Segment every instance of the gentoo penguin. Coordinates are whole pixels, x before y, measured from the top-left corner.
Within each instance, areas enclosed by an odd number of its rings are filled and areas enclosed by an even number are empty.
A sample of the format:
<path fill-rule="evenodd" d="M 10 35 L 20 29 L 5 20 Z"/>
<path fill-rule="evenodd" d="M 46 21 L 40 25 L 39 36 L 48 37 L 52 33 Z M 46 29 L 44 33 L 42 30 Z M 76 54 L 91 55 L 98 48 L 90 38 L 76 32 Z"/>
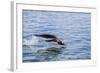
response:
<path fill-rule="evenodd" d="M 59 39 L 57 39 L 59 38 L 54 35 L 50 34 L 33 34 L 31 39 L 23 39 L 23 46 L 26 46 L 33 50 L 35 52 L 40 51 L 38 50 L 43 50 L 47 49 L 47 51 L 59 52 L 57 51 L 59 51 L 59 49 L 64 48 L 66 47 L 64 43 Z M 45 45 L 43 45 L 44 42 Z M 57 48 L 58 48 L 58 49 L 57 49 Z"/>
<path fill-rule="evenodd" d="M 53 42 L 59 44 L 57 45 L 61 45 L 64 46 L 65 44 L 59 39 L 55 36 L 50 34 L 39 34 L 41 35 L 35 34 L 36 37 L 44 38 L 46 42 Z"/>

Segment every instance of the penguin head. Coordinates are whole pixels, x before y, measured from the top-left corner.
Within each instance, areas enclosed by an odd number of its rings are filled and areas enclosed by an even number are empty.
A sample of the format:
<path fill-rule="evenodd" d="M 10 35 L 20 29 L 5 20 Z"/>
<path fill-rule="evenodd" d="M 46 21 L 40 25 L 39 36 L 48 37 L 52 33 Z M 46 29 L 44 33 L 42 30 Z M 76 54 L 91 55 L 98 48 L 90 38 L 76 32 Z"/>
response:
<path fill-rule="evenodd" d="M 58 44 L 61 45 L 65 45 L 62 41 L 58 41 Z"/>

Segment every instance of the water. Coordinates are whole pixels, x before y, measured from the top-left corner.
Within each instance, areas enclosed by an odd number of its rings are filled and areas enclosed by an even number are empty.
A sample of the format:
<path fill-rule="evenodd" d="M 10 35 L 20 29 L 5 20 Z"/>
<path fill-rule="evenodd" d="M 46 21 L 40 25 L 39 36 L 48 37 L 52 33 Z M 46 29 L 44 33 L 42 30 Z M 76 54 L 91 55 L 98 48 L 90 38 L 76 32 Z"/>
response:
<path fill-rule="evenodd" d="M 91 26 L 91 15 L 90 13 L 68 12 L 63 12 L 49 11 L 45 11 L 27 10 L 23 10 L 22 12 L 23 16 L 23 42 L 22 40 L 23 44 L 23 62 L 37 62 L 52 61 L 56 61 L 79 60 L 84 60 L 91 59 Z M 58 47 L 60 46 L 56 45 L 43 41 L 38 43 L 38 45 L 32 45 L 28 44 L 31 42 L 35 42 L 35 40 L 32 40 L 32 35 L 34 35 L 35 34 L 52 34 L 58 36 L 60 40 L 64 42 L 66 47 L 64 48 L 60 48 Z M 28 40 L 29 41 L 25 44 L 24 45 L 25 41 L 24 40 Z"/>

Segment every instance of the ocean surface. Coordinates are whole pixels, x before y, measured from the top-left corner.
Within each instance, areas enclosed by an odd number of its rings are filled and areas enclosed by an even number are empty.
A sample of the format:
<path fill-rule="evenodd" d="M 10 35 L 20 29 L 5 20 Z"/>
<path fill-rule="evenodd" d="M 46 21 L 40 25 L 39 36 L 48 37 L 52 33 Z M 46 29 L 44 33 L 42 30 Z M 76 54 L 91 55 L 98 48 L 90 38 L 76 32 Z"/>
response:
<path fill-rule="evenodd" d="M 41 62 L 56 61 L 79 60 L 86 60 L 91 59 L 91 15 L 90 13 L 68 12 L 52 11 L 48 11 L 30 10 L 23 10 L 22 13 L 22 17 L 23 31 L 22 29 L 23 35 L 23 42 L 22 40 L 23 46 L 22 44 L 23 52 L 22 50 L 23 60 L 21 60 L 25 63 L 32 62 Z M 59 45 L 44 41 L 38 41 L 40 42 L 35 41 L 38 39 L 33 39 L 33 36 L 36 34 L 50 34 L 54 35 L 60 39 L 65 45 L 64 49 L 63 47 L 62 49 Z M 34 44 L 35 42 L 35 46 Z"/>

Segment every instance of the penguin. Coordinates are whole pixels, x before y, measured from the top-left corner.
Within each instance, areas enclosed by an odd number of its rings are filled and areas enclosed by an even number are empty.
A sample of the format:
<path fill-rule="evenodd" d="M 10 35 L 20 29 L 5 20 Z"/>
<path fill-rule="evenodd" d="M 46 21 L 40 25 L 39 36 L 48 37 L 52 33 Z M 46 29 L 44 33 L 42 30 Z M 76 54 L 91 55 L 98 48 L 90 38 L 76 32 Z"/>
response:
<path fill-rule="evenodd" d="M 50 34 L 35 34 L 36 37 L 44 38 L 46 42 L 53 42 L 58 44 L 59 45 L 65 46 L 63 45 L 65 45 L 59 38 L 54 35 Z"/>

